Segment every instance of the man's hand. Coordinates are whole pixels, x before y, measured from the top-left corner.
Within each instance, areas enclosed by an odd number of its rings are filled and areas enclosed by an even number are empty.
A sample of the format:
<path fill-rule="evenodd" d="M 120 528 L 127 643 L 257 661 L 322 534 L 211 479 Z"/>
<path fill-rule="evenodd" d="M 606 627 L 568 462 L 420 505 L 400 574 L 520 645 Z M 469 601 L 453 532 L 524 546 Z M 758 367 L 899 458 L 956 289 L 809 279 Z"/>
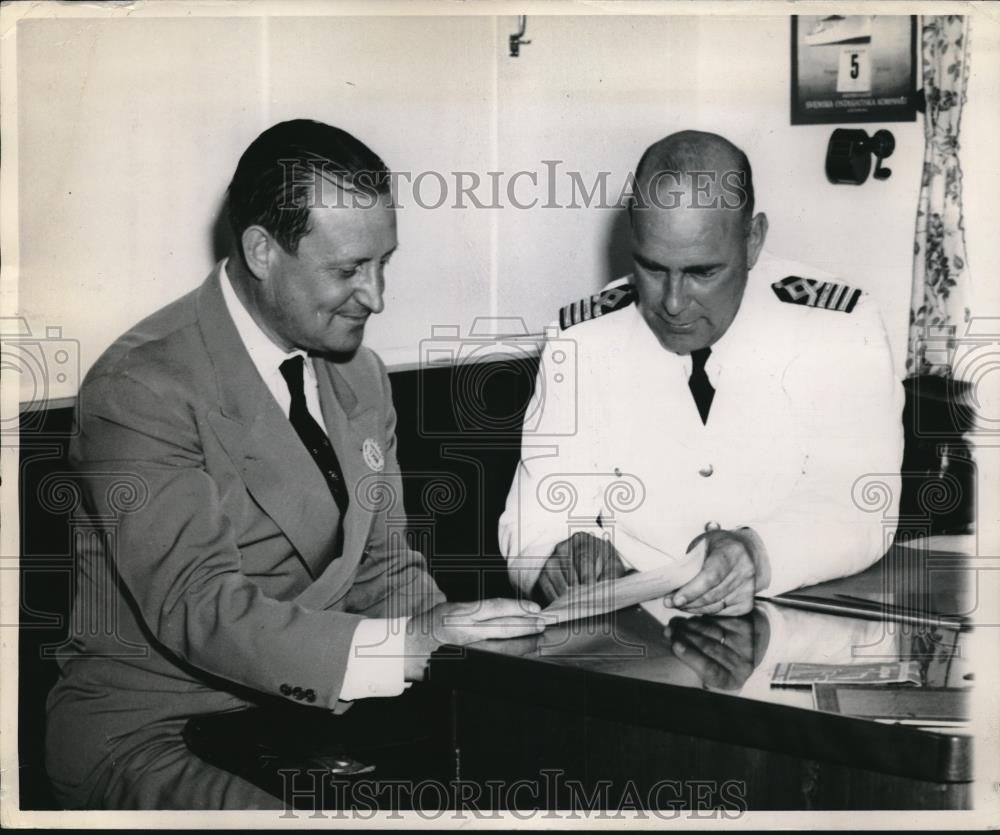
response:
<path fill-rule="evenodd" d="M 452 603 L 442 603 L 427 611 L 410 619 L 407 623 L 405 641 L 405 679 L 411 681 L 423 680 L 427 660 L 431 653 L 443 644 L 463 645 L 490 639 L 507 639 L 540 634 L 545 628 L 545 620 L 537 615 L 541 608 L 534 602 L 510 599 L 494 598 L 479 601 Z"/>
<path fill-rule="evenodd" d="M 765 616 L 755 611 L 751 616 L 728 619 L 701 616 L 690 618 L 674 617 L 664 632 L 675 655 L 698 675 L 706 686 L 726 690 L 736 690 L 741 688 L 764 656 L 770 633 Z"/>
<path fill-rule="evenodd" d="M 698 536 L 688 547 L 688 553 L 701 541 L 705 542 L 706 556 L 700 571 L 692 580 L 665 598 L 666 605 L 698 614 L 733 616 L 744 615 L 752 610 L 755 587 L 756 565 L 753 555 L 756 544 L 750 536 L 740 531 L 714 530 Z"/>
<path fill-rule="evenodd" d="M 547 603 L 559 598 L 570 586 L 594 584 L 598 581 L 623 576 L 626 570 L 616 550 L 607 540 L 598 538 L 586 532 L 579 532 L 556 545 L 541 571 L 535 589 Z"/>

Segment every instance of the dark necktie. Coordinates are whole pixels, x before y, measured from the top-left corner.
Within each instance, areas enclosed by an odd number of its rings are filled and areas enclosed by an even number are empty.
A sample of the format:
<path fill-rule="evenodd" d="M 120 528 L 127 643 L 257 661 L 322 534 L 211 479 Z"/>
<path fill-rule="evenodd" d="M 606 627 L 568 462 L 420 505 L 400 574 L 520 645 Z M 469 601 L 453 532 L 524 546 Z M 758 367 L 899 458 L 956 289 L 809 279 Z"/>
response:
<path fill-rule="evenodd" d="M 289 419 L 296 431 L 326 480 L 331 493 L 342 517 L 345 515 L 349 502 L 347 490 L 336 454 L 326 434 L 309 412 L 306 404 L 303 381 L 304 363 L 303 357 L 299 355 L 284 361 L 280 367 L 280 371 L 286 382 L 291 396 Z"/>
<path fill-rule="evenodd" d="M 706 424 L 714 396 L 715 391 L 711 384 L 705 371 L 705 364 L 712 350 L 706 347 L 691 352 L 692 370 L 689 380 L 689 388 L 693 396 L 703 424 Z"/>

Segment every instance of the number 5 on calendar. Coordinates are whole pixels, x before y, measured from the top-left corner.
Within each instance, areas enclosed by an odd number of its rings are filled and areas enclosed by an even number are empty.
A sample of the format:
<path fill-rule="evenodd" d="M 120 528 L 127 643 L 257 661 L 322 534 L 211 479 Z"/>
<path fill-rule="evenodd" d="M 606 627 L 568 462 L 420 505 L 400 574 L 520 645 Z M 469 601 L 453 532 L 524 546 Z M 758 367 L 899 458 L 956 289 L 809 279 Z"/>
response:
<path fill-rule="evenodd" d="M 859 92 L 871 92 L 871 69 L 869 52 L 867 46 L 858 48 L 843 48 L 840 53 L 838 69 L 837 85 L 836 89 L 838 93 Z"/>

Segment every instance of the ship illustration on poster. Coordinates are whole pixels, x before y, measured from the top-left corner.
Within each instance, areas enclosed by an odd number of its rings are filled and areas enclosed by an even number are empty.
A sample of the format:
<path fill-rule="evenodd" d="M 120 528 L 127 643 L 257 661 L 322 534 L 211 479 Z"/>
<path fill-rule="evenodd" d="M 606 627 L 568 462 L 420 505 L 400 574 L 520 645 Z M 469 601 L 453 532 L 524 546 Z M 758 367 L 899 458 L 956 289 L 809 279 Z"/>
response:
<path fill-rule="evenodd" d="M 827 15 L 823 16 L 792 16 L 791 21 L 791 124 L 835 124 L 866 122 L 915 121 L 916 61 L 916 19 L 912 16 L 858 15 Z"/>

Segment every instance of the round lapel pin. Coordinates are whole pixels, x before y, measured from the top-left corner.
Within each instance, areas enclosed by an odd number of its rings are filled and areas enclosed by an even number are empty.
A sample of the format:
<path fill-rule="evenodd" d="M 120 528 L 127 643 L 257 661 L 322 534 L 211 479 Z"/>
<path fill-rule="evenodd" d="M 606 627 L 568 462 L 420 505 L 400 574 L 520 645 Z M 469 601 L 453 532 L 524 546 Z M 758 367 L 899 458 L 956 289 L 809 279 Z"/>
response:
<path fill-rule="evenodd" d="M 381 472 L 384 468 L 384 456 L 380 446 L 377 441 L 372 438 L 366 438 L 363 443 L 362 450 L 363 459 L 369 468 L 376 472 Z"/>

